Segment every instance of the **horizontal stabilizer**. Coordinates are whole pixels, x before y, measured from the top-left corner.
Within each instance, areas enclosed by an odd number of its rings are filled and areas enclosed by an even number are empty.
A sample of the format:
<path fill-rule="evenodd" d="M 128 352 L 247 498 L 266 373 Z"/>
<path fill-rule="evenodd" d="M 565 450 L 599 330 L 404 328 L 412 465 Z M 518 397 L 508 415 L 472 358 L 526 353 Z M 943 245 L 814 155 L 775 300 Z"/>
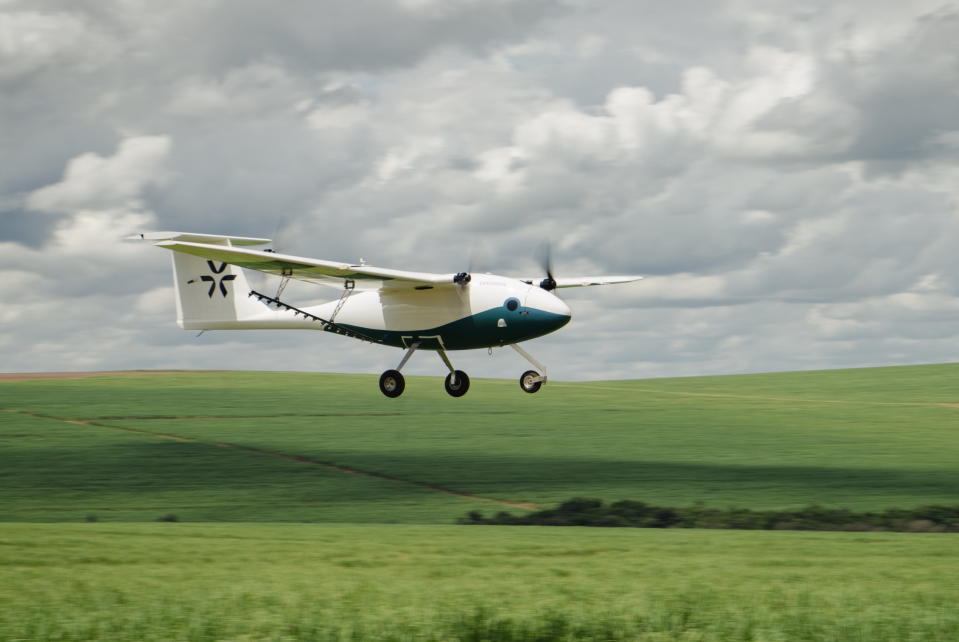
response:
<path fill-rule="evenodd" d="M 271 243 L 271 239 L 249 237 L 229 236 L 168 231 L 139 233 L 125 238 L 128 240 L 144 240 L 153 242 L 166 241 L 175 241 L 195 243 L 202 243 L 218 245 L 241 246 L 259 245 Z"/>

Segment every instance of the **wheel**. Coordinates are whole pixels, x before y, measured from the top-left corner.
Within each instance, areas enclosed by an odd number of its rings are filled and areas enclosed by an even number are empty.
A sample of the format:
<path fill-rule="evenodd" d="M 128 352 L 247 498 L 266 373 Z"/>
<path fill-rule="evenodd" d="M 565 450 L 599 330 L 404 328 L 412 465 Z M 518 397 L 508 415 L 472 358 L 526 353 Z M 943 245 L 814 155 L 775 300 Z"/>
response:
<path fill-rule="evenodd" d="M 456 381 L 455 385 L 451 384 L 453 377 L 453 373 L 448 374 L 445 380 L 445 387 L 448 394 L 454 397 L 460 397 L 466 394 L 469 388 L 470 382 L 468 375 L 464 372 L 456 369 L 455 373 Z"/>
<path fill-rule="evenodd" d="M 379 382 L 379 386 L 382 393 L 386 396 L 392 398 L 398 397 L 405 391 L 405 380 L 402 374 L 396 370 L 387 370 L 381 376 Z"/>
<path fill-rule="evenodd" d="M 535 393 L 541 389 L 543 381 L 537 379 L 540 375 L 536 371 L 528 370 L 522 374 L 519 380 L 520 385 L 523 390 L 528 393 Z"/>

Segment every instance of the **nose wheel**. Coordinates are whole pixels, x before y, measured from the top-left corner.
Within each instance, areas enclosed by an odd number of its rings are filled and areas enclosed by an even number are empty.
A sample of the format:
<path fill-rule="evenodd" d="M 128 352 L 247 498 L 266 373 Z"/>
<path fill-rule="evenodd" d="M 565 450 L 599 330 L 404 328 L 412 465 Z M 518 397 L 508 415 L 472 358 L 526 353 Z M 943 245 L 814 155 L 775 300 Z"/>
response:
<path fill-rule="evenodd" d="M 523 391 L 531 394 L 538 392 L 547 381 L 546 370 L 545 366 L 539 362 L 517 344 L 510 344 L 513 349 L 533 365 L 543 371 L 542 375 L 535 370 L 527 370 L 520 376 L 519 383 Z"/>
<path fill-rule="evenodd" d="M 531 394 L 539 391 L 543 384 L 544 378 L 537 372 L 533 370 L 528 370 L 522 374 L 519 380 L 520 386 L 524 391 Z"/>

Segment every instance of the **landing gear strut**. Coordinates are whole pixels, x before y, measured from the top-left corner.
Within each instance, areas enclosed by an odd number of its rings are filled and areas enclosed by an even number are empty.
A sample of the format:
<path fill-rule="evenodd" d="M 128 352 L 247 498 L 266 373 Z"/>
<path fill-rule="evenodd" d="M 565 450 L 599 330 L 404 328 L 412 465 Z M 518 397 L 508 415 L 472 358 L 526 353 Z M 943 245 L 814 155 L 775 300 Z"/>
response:
<path fill-rule="evenodd" d="M 521 375 L 519 382 L 521 389 L 529 394 L 536 393 L 547 381 L 546 368 L 521 347 L 516 344 L 510 344 L 511 347 L 533 365 L 543 371 L 542 376 L 536 370 L 528 370 Z"/>

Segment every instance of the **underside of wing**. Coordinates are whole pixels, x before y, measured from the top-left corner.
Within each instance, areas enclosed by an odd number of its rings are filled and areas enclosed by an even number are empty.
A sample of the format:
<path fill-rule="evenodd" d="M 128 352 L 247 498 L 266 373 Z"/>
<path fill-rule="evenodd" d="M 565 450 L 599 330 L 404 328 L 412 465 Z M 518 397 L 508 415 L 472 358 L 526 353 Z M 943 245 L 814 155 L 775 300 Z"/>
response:
<path fill-rule="evenodd" d="M 267 250 L 256 250 L 222 245 L 174 240 L 162 240 L 155 243 L 159 247 L 278 276 L 341 288 L 349 280 L 356 289 L 364 290 L 386 288 L 413 288 L 426 289 L 443 285 L 454 285 L 454 275 L 405 271 L 306 258 L 283 254 Z"/>

